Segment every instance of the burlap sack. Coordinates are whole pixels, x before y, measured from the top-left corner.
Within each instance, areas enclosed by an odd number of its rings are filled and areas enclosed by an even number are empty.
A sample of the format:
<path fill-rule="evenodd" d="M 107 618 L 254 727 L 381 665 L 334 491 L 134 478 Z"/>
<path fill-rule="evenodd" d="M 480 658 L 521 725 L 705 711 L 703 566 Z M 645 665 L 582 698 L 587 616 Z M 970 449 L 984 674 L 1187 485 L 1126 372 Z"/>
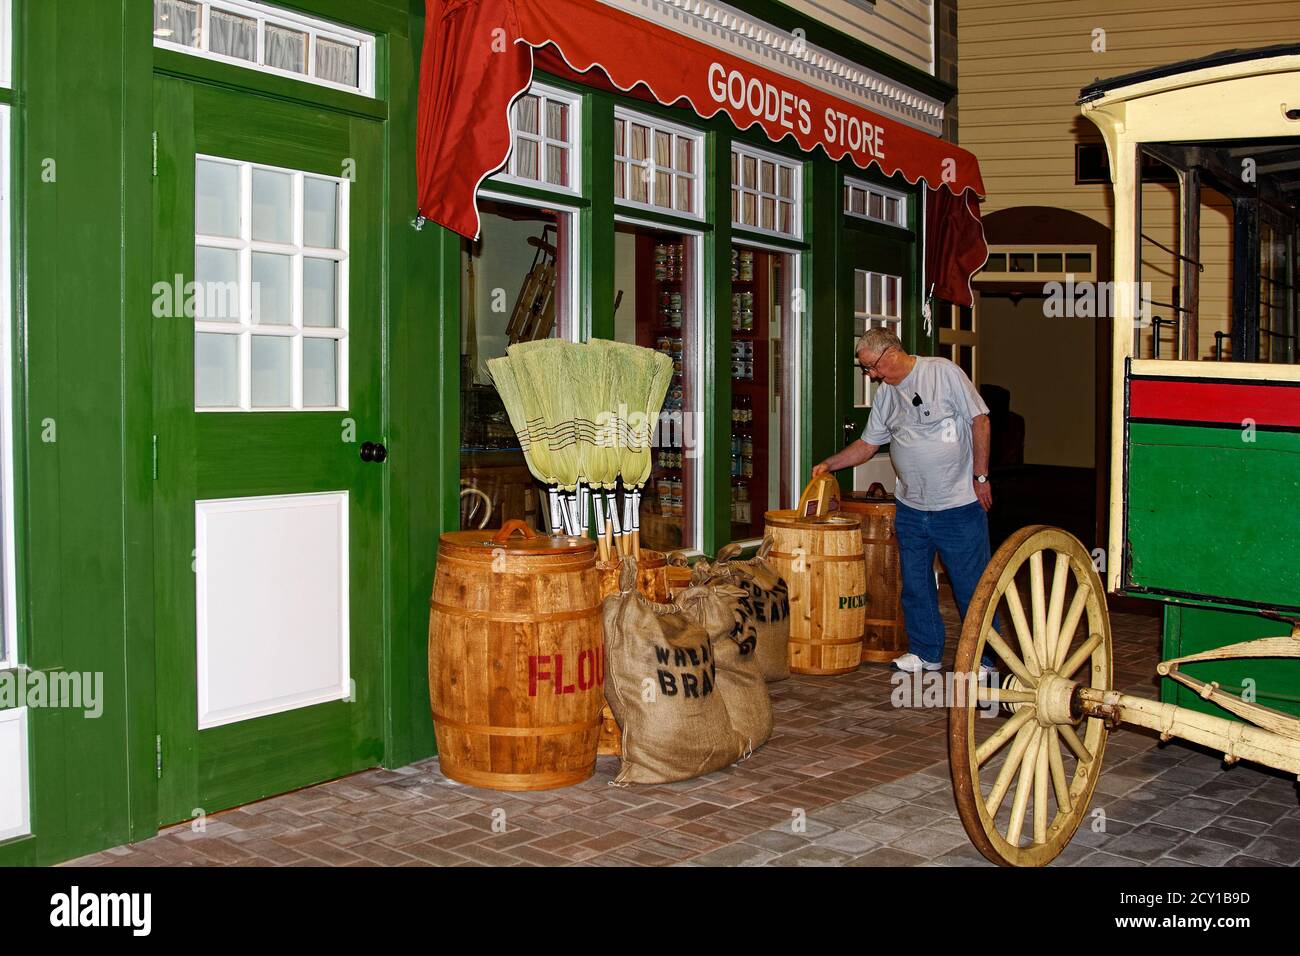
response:
<path fill-rule="evenodd" d="M 744 651 L 732 634 L 735 627 L 734 608 L 749 594 L 745 590 L 723 581 L 715 581 L 706 585 L 692 587 L 680 593 L 674 601 L 687 617 L 702 626 L 710 635 L 716 668 L 716 684 L 725 704 L 731 725 L 746 741 L 746 754 L 751 753 L 768 740 L 773 728 L 773 717 L 769 693 L 755 654 Z"/>
<path fill-rule="evenodd" d="M 634 559 L 625 559 L 619 593 L 605 598 L 603 609 L 606 652 L 606 698 L 622 730 L 622 765 L 614 783 L 665 783 L 693 778 L 726 766 L 745 754 L 748 741 L 732 728 L 725 703 L 717 686 L 718 675 L 707 630 L 691 620 L 675 605 L 661 605 L 647 600 L 635 590 L 636 572 Z"/>
<path fill-rule="evenodd" d="M 756 557 L 747 561 L 732 560 L 741 549 L 731 544 L 722 549 L 713 563 L 699 561 L 693 566 L 692 585 L 705 585 L 715 582 L 731 584 L 742 590 L 733 607 L 734 627 L 730 635 L 744 656 L 753 656 L 765 680 L 777 681 L 789 678 L 789 637 L 790 633 L 788 588 L 784 580 L 765 559 L 771 547 L 771 540 L 765 540 Z"/>

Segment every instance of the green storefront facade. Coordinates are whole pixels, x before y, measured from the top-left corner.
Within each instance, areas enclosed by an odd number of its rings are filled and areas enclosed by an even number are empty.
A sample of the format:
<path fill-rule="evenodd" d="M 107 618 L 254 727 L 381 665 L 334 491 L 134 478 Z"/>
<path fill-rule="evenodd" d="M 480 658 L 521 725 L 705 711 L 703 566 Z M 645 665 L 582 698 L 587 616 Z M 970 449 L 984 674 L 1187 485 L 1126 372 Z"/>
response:
<path fill-rule="evenodd" d="M 158 827 L 368 767 L 403 765 L 435 753 L 427 693 L 426 629 L 438 534 L 461 526 L 462 239 L 439 226 L 416 222 L 416 108 L 424 0 L 294 0 L 275 7 L 373 36 L 373 97 L 157 46 L 152 0 L 12 0 L 12 87 L 0 94 L 10 116 L 13 492 L 15 610 L 4 673 L 11 683 L 67 673 L 103 676 L 99 714 L 32 703 L 21 722 L 27 780 L 0 768 L 28 798 L 27 832 L 0 841 L 0 864 L 44 864 L 153 835 Z M 898 308 L 905 345 L 925 355 L 937 351 L 939 337 L 921 322 L 923 187 L 737 130 L 723 114 L 709 118 L 541 74 L 547 85 L 576 95 L 582 186 L 565 199 L 573 211 L 576 337 L 615 337 L 617 205 L 613 177 L 615 112 L 626 107 L 702 134 L 702 216 L 690 219 L 639 209 L 642 225 L 699 234 L 699 408 L 706 437 L 732 431 L 732 244 L 747 238 L 727 213 L 733 143 L 797 163 L 802 179 L 801 237 L 750 236 L 772 253 L 792 257 L 805 303 L 790 381 L 800 396 L 792 473 L 804 474 L 866 420 L 854 396 L 854 271 L 885 260 L 900 279 Z M 195 415 L 195 325 L 180 303 L 193 266 L 195 157 L 219 157 L 346 180 L 351 203 L 348 299 L 354 319 L 341 375 L 350 375 L 350 404 L 337 414 Z M 351 514 L 350 692 L 326 703 L 196 728 L 195 648 L 196 500 L 318 493 L 346 487 Z M 938 79 L 766 0 L 739 5 L 780 30 L 804 29 L 809 41 L 942 104 L 956 92 Z M 697 468 L 701 521 L 694 544 L 709 554 L 735 536 L 726 503 L 732 479 L 725 440 L 706 441 Z M 844 214 L 845 178 L 906 198 L 905 216 L 896 225 Z M 518 182 L 487 183 L 498 200 L 548 204 L 556 197 Z M 296 338 L 333 351 L 343 344 L 297 323 Z M 384 444 L 388 460 L 362 463 L 356 451 L 365 442 Z"/>

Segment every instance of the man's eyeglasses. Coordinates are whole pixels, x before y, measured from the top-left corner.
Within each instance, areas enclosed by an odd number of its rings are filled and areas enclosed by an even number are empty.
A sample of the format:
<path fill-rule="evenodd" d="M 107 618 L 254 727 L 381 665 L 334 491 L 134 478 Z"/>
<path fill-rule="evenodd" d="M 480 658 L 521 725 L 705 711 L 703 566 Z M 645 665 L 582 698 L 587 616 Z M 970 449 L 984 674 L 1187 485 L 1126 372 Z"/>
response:
<path fill-rule="evenodd" d="M 894 346 L 888 346 L 881 353 L 873 363 L 867 364 L 859 363 L 865 372 L 869 375 L 876 369 L 885 356 Z"/>

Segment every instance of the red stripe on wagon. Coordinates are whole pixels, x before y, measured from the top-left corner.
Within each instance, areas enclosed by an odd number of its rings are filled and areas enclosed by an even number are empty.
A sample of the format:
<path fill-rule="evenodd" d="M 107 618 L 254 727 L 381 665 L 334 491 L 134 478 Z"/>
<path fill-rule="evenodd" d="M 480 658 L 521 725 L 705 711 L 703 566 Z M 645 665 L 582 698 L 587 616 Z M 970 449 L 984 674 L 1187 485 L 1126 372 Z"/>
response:
<path fill-rule="evenodd" d="M 1130 380 L 1129 417 L 1134 420 L 1142 419 L 1239 425 L 1248 418 L 1260 426 L 1300 428 L 1300 387 L 1284 385 L 1229 383 L 1210 380 L 1155 380 L 1134 378 Z"/>

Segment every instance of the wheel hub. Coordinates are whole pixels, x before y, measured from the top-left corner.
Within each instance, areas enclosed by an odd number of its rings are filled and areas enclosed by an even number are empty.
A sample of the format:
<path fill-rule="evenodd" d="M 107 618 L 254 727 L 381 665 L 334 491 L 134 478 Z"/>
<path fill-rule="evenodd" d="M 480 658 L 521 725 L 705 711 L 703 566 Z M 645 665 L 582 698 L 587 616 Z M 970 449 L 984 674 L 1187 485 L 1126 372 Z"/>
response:
<path fill-rule="evenodd" d="M 1073 725 L 1078 722 L 1072 713 L 1071 702 L 1078 683 L 1063 677 L 1052 670 L 1041 675 L 1036 690 L 1036 718 L 1041 727 L 1069 724 Z"/>

